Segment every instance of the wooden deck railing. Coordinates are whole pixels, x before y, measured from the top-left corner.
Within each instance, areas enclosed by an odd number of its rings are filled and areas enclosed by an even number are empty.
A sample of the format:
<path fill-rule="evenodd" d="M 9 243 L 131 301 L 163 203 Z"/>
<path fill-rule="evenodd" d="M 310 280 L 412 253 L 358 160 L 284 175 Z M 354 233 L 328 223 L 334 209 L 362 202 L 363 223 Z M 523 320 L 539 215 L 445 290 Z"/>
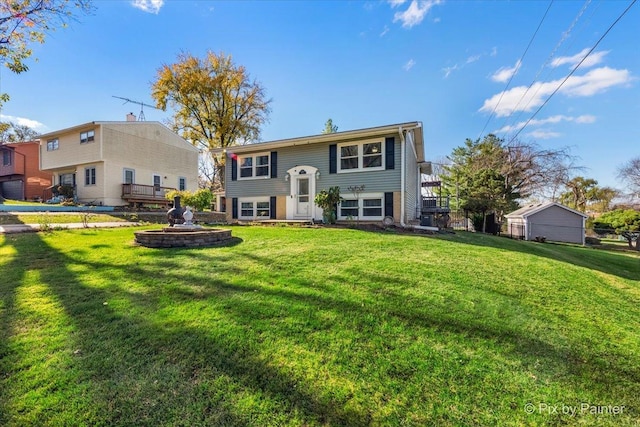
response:
<path fill-rule="evenodd" d="M 169 202 L 166 198 L 166 193 L 176 188 L 158 186 L 137 184 L 122 184 L 122 198 L 131 203 L 137 202 L 140 203 L 155 203 L 167 205 Z"/>

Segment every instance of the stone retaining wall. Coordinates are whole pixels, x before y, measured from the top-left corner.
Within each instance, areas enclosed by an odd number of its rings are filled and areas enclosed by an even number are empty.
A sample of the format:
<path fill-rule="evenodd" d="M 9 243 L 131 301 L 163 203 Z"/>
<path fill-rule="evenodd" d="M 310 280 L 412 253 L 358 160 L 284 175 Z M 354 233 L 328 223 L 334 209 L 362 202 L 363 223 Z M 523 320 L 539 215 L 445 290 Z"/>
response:
<path fill-rule="evenodd" d="M 191 231 L 178 231 L 170 228 L 161 230 L 149 230 L 134 232 L 136 243 L 146 247 L 157 248 L 184 247 L 196 247 L 213 246 L 223 244 L 232 239 L 231 230 L 223 229 L 210 229 Z"/>

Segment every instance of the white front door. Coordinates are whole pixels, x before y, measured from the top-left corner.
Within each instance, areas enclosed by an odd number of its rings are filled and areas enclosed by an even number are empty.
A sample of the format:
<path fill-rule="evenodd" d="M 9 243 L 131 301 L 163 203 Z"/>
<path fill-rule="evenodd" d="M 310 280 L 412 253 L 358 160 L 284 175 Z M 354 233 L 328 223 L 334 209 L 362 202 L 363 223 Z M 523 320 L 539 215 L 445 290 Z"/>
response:
<path fill-rule="evenodd" d="M 297 187 L 296 202 L 296 216 L 308 218 L 310 213 L 309 211 L 310 207 L 309 199 L 310 195 L 310 186 L 309 177 L 305 175 L 300 175 L 295 178 L 297 182 L 296 187 Z"/>
<path fill-rule="evenodd" d="M 314 200 L 316 189 L 316 181 L 319 175 L 318 169 L 312 166 L 302 165 L 287 170 L 286 178 L 290 184 L 290 193 L 286 205 L 286 218 L 293 220 L 307 220 L 314 219 L 317 213 L 315 207 Z"/>

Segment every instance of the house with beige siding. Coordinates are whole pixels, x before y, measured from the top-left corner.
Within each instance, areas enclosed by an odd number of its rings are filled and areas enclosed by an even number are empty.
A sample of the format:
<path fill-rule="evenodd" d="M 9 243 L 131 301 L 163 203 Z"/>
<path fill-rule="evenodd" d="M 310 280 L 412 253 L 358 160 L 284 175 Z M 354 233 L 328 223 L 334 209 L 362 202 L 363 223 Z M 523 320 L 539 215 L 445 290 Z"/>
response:
<path fill-rule="evenodd" d="M 229 147 L 225 150 L 217 150 L 216 154 L 226 156 L 225 181 L 225 196 L 228 221 L 290 220 L 322 221 L 322 211 L 314 202 L 315 194 L 338 185 L 343 200 L 337 208 L 337 221 L 355 220 L 370 222 L 392 222 L 398 225 L 418 224 L 422 212 L 421 171 L 427 164 L 424 160 L 423 128 L 421 122 L 409 122 L 384 126 Z"/>
<path fill-rule="evenodd" d="M 582 244 L 585 244 L 585 222 L 588 217 L 583 213 L 572 209 L 556 202 L 546 202 L 528 205 L 506 215 L 507 223 L 507 233 L 515 237 L 527 240 L 544 240 Z"/>
<path fill-rule="evenodd" d="M 158 122 L 132 121 L 95 121 L 40 135 L 40 169 L 53 173 L 53 186 L 64 185 L 73 186 L 75 197 L 79 203 L 113 206 L 140 204 L 167 204 L 165 193 L 172 189 L 197 191 L 198 169 L 198 149 Z"/>

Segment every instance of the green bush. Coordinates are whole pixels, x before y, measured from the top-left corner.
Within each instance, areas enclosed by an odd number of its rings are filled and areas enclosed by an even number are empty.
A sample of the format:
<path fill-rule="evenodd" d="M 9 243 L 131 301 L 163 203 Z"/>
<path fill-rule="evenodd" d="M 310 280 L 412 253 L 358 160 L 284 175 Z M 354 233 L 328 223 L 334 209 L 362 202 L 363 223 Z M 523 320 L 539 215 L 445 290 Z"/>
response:
<path fill-rule="evenodd" d="M 169 200 L 173 200 L 175 196 L 180 196 L 181 200 L 181 206 L 189 206 L 198 211 L 202 211 L 210 208 L 213 201 L 213 194 L 208 189 L 200 189 L 195 192 L 173 190 L 168 192 L 166 196 Z"/>

